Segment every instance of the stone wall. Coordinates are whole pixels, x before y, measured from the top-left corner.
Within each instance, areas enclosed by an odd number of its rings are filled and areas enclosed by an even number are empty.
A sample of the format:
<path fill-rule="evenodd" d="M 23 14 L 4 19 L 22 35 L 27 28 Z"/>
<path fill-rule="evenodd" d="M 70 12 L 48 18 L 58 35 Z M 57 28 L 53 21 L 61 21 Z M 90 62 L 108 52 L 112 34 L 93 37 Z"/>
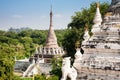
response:
<path fill-rule="evenodd" d="M 120 80 L 120 71 L 106 70 L 99 69 L 95 69 L 83 67 L 81 67 L 78 71 L 78 75 L 77 80 Z"/>

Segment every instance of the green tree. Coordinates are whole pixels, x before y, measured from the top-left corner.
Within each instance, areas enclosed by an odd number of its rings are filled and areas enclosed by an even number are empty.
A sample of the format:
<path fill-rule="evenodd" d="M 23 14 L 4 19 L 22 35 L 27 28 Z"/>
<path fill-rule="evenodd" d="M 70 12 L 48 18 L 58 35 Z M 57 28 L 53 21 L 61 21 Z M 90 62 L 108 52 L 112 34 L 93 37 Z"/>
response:
<path fill-rule="evenodd" d="M 25 52 L 25 56 L 28 57 L 32 54 L 30 53 L 33 53 L 35 49 L 35 47 L 33 43 L 32 38 L 28 37 L 21 37 L 20 41 L 24 46 Z"/>
<path fill-rule="evenodd" d="M 6 53 L 0 50 L 0 80 L 13 80 L 13 67 L 14 63 L 13 54 L 11 50 L 10 52 L 9 49 Z M 9 53 L 7 52 L 9 51 Z"/>
<path fill-rule="evenodd" d="M 32 40 L 33 38 L 33 43 L 38 44 L 40 45 L 45 43 L 46 39 L 46 35 L 45 31 L 39 30 L 34 30 L 31 35 Z"/>
<path fill-rule="evenodd" d="M 47 80 L 60 80 L 58 76 L 53 75 L 53 76 L 48 77 Z"/>
<path fill-rule="evenodd" d="M 19 33 L 18 32 L 18 36 L 23 37 L 30 37 L 32 30 L 30 29 L 26 30 L 24 30 Z"/>
<path fill-rule="evenodd" d="M 15 32 L 8 31 L 10 32 L 6 32 L 5 35 L 7 37 L 15 39 L 17 38 L 17 33 Z"/>
<path fill-rule="evenodd" d="M 0 41 L 1 43 L 5 43 L 9 44 L 9 39 L 11 39 L 5 36 L 0 36 Z"/>
<path fill-rule="evenodd" d="M 80 40 L 81 41 L 84 39 L 82 38 L 84 33 L 83 29 L 79 28 L 81 29 L 72 28 L 74 29 L 67 29 L 65 35 L 64 34 L 63 44 L 64 48 L 67 53 L 68 56 L 74 57 L 75 51 L 76 53 L 75 49 L 75 45 L 76 41 Z"/>
<path fill-rule="evenodd" d="M 44 75 L 36 75 L 34 76 L 34 80 L 46 80 L 46 75 L 42 74 Z"/>
<path fill-rule="evenodd" d="M 56 35 L 58 44 L 60 46 L 62 46 L 62 42 L 64 38 L 65 30 L 55 30 Z"/>
<path fill-rule="evenodd" d="M 55 80 L 59 80 L 56 78 L 59 78 L 60 79 L 62 75 L 61 69 L 62 65 L 62 57 L 58 55 L 58 56 L 53 57 L 52 62 L 52 71 L 50 73 L 54 76 L 50 77 L 52 78 L 47 80 L 52 80 L 52 79 Z M 55 79 L 53 79 L 53 78 L 54 78 Z"/>
<path fill-rule="evenodd" d="M 1 36 L 5 35 L 5 31 L 0 30 L 0 36 Z"/>

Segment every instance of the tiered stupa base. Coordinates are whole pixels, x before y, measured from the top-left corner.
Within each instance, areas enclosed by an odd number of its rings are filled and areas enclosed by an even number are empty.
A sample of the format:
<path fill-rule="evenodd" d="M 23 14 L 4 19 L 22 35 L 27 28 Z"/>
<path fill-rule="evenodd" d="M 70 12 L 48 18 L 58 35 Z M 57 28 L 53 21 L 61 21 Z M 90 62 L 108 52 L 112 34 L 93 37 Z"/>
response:
<path fill-rule="evenodd" d="M 94 24 L 91 31 L 92 31 L 93 35 L 88 39 L 86 36 L 84 40 L 82 43 L 82 48 L 84 51 L 84 53 L 82 57 L 82 60 L 77 61 L 75 64 L 77 64 L 76 70 L 77 69 L 79 73 L 78 78 L 78 80 L 120 80 L 120 13 L 118 12 L 112 12 L 112 14 L 108 15 L 105 16 L 103 24 L 101 26 L 101 22 L 102 22 L 100 17 L 101 17 L 99 10 L 99 7 L 97 7 L 96 14 L 94 20 Z M 112 4 L 114 1 L 116 2 L 118 2 L 114 4 L 119 4 L 120 2 L 120 0 L 116 0 L 112 0 Z M 114 7 L 114 11 L 118 10 L 118 8 L 116 7 Z M 113 5 L 116 6 L 120 6 L 118 5 Z M 87 35 L 89 35 L 88 33 Z M 86 32 L 85 33 L 86 35 Z"/>

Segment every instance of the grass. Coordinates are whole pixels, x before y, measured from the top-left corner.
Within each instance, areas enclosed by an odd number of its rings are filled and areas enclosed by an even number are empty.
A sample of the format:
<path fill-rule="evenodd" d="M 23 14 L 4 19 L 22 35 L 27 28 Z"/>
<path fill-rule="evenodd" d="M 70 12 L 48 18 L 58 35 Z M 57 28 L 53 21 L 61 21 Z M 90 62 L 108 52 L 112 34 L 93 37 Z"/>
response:
<path fill-rule="evenodd" d="M 21 80 L 33 80 L 33 78 L 21 78 Z"/>

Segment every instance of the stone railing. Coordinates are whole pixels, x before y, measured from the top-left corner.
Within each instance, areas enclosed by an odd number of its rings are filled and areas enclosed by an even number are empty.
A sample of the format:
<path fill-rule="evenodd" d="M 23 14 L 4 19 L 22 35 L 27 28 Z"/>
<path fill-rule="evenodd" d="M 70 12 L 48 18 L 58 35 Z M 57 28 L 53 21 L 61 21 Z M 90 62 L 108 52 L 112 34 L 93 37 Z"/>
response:
<path fill-rule="evenodd" d="M 107 54 L 112 53 L 120 53 L 120 49 L 102 49 L 104 48 L 100 49 L 101 48 L 97 49 L 85 48 L 84 47 L 84 52 L 87 53 L 97 53 L 95 54 L 100 53 L 109 53 Z"/>

